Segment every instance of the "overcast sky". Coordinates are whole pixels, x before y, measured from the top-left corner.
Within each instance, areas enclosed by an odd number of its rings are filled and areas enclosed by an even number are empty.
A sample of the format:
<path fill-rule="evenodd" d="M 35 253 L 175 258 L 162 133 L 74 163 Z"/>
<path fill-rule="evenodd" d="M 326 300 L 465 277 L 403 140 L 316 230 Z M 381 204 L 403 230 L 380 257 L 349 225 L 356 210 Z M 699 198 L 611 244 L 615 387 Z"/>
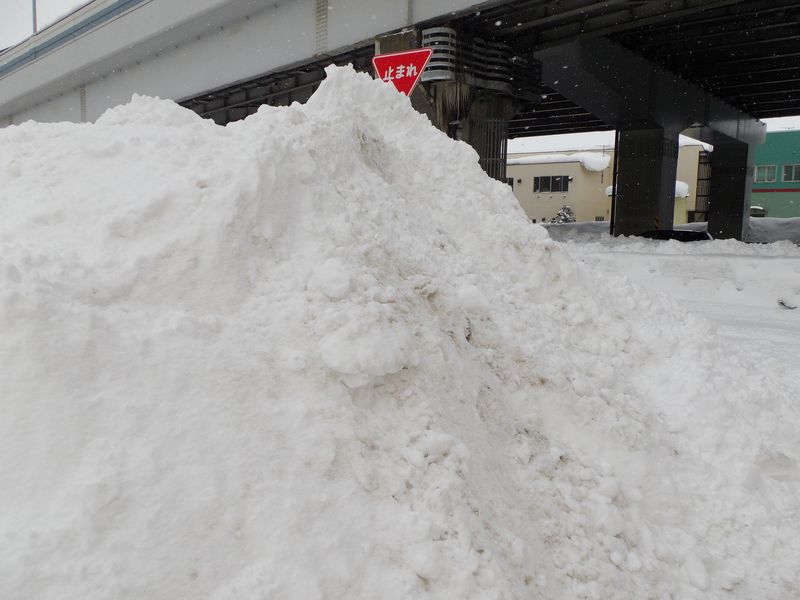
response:
<path fill-rule="evenodd" d="M 0 49 L 13 45 L 29 37 L 32 32 L 32 0 L 0 0 Z M 41 29 L 79 6 L 86 4 L 89 0 L 36 0 L 38 22 Z"/>
<path fill-rule="evenodd" d="M 6 48 L 26 39 L 32 32 L 32 8 L 33 0 L 0 0 L 0 44 L 0 49 Z M 91 0 L 36 0 L 38 22 L 40 30 L 76 8 L 87 3 Z M 800 129 L 800 117 L 792 117 L 784 119 L 766 119 L 769 131 L 778 131 L 786 129 Z"/>

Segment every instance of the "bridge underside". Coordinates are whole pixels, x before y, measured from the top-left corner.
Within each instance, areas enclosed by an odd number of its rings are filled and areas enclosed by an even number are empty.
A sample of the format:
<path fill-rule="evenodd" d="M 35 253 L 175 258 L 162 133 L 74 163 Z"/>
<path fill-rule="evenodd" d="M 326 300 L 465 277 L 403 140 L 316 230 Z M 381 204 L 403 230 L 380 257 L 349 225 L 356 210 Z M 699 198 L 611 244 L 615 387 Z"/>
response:
<path fill-rule="evenodd" d="M 619 129 L 618 184 L 612 229 L 617 234 L 637 234 L 652 228 L 671 228 L 677 134 L 687 129 L 719 149 L 711 184 L 710 229 L 715 236 L 743 238 L 749 205 L 749 190 L 752 173 L 752 146 L 763 141 L 764 128 L 756 119 L 800 114 L 800 0 L 669 0 L 644 2 L 628 0 L 522 0 L 485 3 L 473 11 L 415 24 L 418 32 L 444 26 L 467 38 L 507 45 L 536 72 L 527 88 L 510 94 L 513 108 L 503 129 L 510 138 L 609 129 Z M 320 82 L 325 63 L 352 63 L 360 70 L 368 70 L 376 47 L 371 42 L 334 57 L 327 56 L 287 72 L 271 73 L 256 79 L 185 100 L 183 104 L 222 123 L 242 118 L 264 104 L 285 104 L 306 99 Z M 680 102 L 670 90 L 676 86 L 691 100 Z M 435 96 L 436 83 L 427 83 L 426 94 Z M 487 92 L 479 94 L 485 111 Z M 419 35 L 409 46 L 421 43 Z M 500 179 L 504 170 L 492 173 Z"/>
<path fill-rule="evenodd" d="M 559 45 L 576 37 L 609 39 L 700 87 L 734 107 L 759 119 L 800 114 L 800 3 L 796 0 L 699 0 L 638 2 L 625 0 L 605 2 L 578 0 L 557 3 L 530 0 L 513 2 L 482 11 L 480 15 L 468 17 L 464 21 L 475 31 L 513 40 L 521 48 L 545 48 Z M 513 136 L 531 135 L 526 125 L 548 123 L 550 118 L 558 119 L 562 126 L 547 127 L 564 132 L 585 130 L 585 125 L 593 127 L 592 115 L 575 105 L 558 103 L 543 119 L 534 106 L 517 116 L 511 130 Z"/>
<path fill-rule="evenodd" d="M 704 0 L 617 1 L 573 0 L 557 2 L 542 0 L 491 2 L 489 7 L 444 22 L 440 20 L 419 23 L 419 28 L 447 24 L 485 38 L 501 40 L 524 52 L 555 46 L 577 37 L 610 39 L 704 89 L 734 107 L 759 119 L 800 114 L 800 0 Z M 510 124 L 509 136 L 516 137 L 608 129 L 613 128 L 547 85 L 542 85 L 540 102 L 526 104 Z M 357 67 L 368 69 L 373 47 L 370 43 L 334 59 L 342 64 L 354 59 Z M 249 82 L 214 93 L 217 101 L 253 85 Z M 327 56 L 308 65 L 303 72 L 323 69 Z M 185 102 L 199 108 L 198 98 Z M 264 76 L 269 81 L 283 74 Z"/>

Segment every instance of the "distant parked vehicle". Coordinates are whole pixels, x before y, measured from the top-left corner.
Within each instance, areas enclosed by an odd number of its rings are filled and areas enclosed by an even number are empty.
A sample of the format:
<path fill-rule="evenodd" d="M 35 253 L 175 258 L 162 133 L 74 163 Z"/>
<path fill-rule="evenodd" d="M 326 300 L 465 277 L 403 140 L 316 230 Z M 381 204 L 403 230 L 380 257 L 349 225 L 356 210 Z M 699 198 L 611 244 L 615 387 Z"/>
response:
<path fill-rule="evenodd" d="M 752 205 L 750 208 L 750 217 L 767 217 L 767 211 L 764 207 L 757 205 Z"/>

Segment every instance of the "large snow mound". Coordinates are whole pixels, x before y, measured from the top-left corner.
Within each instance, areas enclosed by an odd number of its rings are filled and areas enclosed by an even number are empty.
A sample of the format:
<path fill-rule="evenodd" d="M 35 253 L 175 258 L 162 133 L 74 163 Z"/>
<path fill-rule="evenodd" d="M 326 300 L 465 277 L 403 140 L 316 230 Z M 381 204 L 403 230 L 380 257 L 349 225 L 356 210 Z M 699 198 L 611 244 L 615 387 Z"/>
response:
<path fill-rule="evenodd" d="M 778 369 L 751 370 L 747 355 L 717 342 L 708 324 L 622 280 L 602 281 L 584 270 L 541 228 L 529 224 L 508 187 L 483 176 L 472 149 L 439 133 L 389 86 L 348 69 L 334 69 L 305 107 L 264 108 L 247 120 L 222 129 L 168 102 L 140 97 L 106 114 L 95 125 L 29 124 L 0 130 L 0 399 L 0 599 L 109 599 L 476 599 L 791 598 L 800 595 L 798 392 Z"/>

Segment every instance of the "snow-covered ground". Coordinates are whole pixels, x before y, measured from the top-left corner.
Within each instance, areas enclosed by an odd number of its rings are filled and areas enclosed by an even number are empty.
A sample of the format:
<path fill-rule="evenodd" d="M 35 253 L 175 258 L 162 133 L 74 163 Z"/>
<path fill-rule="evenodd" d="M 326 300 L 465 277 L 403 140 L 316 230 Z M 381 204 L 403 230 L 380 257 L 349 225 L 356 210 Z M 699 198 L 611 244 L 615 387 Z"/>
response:
<path fill-rule="evenodd" d="M 348 69 L 334 69 L 307 105 L 270 109 L 223 129 L 167 101 L 142 98 L 108 112 L 94 125 L 32 123 L 0 130 L 0 597 L 4 600 L 196 600 L 448 599 L 467 600 L 787 599 L 800 597 L 800 405 L 800 386 L 792 361 L 777 350 L 797 313 L 776 304 L 797 300 L 796 247 L 785 243 L 756 248 L 725 241 L 702 246 L 601 240 L 562 244 L 528 221 L 507 185 L 486 178 L 472 149 L 439 133 L 391 87 Z M 749 334 L 736 336 L 736 305 L 743 306 Z M 772 309 L 784 330 L 765 325 Z"/>
<path fill-rule="evenodd" d="M 748 244 L 731 241 L 713 241 L 685 244 L 675 241 L 664 242 L 634 238 L 613 238 L 606 234 L 607 225 L 587 224 L 550 226 L 548 230 L 555 238 L 565 240 L 569 253 L 591 270 L 613 277 L 623 274 L 631 281 L 655 293 L 679 300 L 689 313 L 701 315 L 715 325 L 715 333 L 752 356 L 751 369 L 757 372 L 766 364 L 777 364 L 800 377 L 797 358 L 800 354 L 800 246 L 788 241 Z M 768 241 L 792 239 L 800 241 L 800 219 L 758 219 L 751 219 L 751 238 Z"/>

